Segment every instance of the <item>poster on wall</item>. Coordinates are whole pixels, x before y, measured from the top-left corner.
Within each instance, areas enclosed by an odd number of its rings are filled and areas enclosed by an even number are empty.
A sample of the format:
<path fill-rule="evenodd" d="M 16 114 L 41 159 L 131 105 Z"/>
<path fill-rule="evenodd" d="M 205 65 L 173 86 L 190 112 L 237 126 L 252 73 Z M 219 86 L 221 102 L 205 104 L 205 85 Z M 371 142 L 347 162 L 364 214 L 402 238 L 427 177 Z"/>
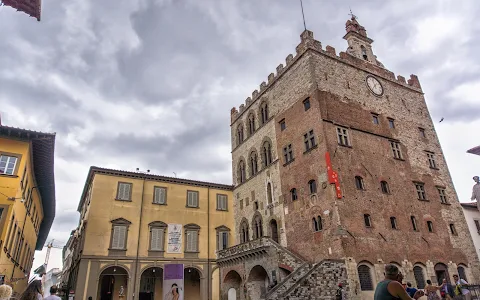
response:
<path fill-rule="evenodd" d="M 168 224 L 168 236 L 167 253 L 175 253 L 179 254 L 182 253 L 182 225 L 180 224 Z"/>
<path fill-rule="evenodd" d="M 165 264 L 163 274 L 164 274 L 163 283 L 163 300 L 184 300 L 184 264 Z"/>

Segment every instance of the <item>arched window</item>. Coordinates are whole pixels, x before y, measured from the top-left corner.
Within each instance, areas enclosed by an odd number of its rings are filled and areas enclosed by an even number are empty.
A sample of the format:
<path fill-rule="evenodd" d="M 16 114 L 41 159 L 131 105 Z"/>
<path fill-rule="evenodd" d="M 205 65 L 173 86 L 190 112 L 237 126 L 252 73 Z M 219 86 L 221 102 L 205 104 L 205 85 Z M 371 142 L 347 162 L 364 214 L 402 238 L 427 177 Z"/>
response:
<path fill-rule="evenodd" d="M 258 172 L 258 158 L 257 153 L 256 151 L 252 151 L 250 154 L 249 160 L 250 166 L 250 176 L 253 176 L 257 174 Z"/>
<path fill-rule="evenodd" d="M 397 225 L 396 218 L 394 217 L 390 217 L 391 227 L 393 229 L 397 229 Z"/>
<path fill-rule="evenodd" d="M 245 164 L 243 160 L 240 160 L 239 164 L 238 165 L 238 183 L 244 183 L 246 181 L 246 177 Z"/>
<path fill-rule="evenodd" d="M 268 204 L 272 204 L 273 200 L 272 191 L 272 186 L 270 182 L 268 182 L 267 187 L 267 198 Z"/>
<path fill-rule="evenodd" d="M 254 217 L 253 223 L 254 239 L 257 239 L 263 237 L 263 225 L 261 215 L 257 214 Z"/>
<path fill-rule="evenodd" d="M 425 285 L 425 280 L 423 268 L 419 266 L 415 266 L 413 269 L 414 276 L 417 286 L 418 289 L 424 289 Z"/>
<path fill-rule="evenodd" d="M 292 201 L 294 201 L 298 199 L 297 192 L 296 188 L 294 188 L 290 190 L 291 198 Z"/>
<path fill-rule="evenodd" d="M 262 125 L 266 123 L 268 121 L 269 117 L 268 105 L 265 101 L 261 106 L 261 117 Z"/>
<path fill-rule="evenodd" d="M 313 225 L 313 229 L 315 232 L 318 231 L 318 225 L 317 221 L 315 217 L 313 217 L 312 220 Z"/>
<path fill-rule="evenodd" d="M 382 193 L 386 194 L 390 194 L 390 192 L 388 184 L 386 181 L 381 181 L 381 187 Z"/>
<path fill-rule="evenodd" d="M 248 117 L 248 128 L 249 136 L 253 135 L 253 134 L 255 131 L 255 116 L 252 112 Z"/>
<path fill-rule="evenodd" d="M 429 232 L 433 232 L 433 225 L 432 221 L 427 221 L 427 225 L 428 229 Z"/>
<path fill-rule="evenodd" d="M 307 183 L 309 184 L 309 188 L 310 194 L 313 194 L 317 192 L 316 180 L 315 182 L 315 180 L 311 180 Z"/>
<path fill-rule="evenodd" d="M 461 280 L 462 279 L 463 279 L 468 282 L 468 278 L 467 280 L 466 275 L 465 268 L 462 266 L 458 266 L 457 268 L 458 274 Z"/>
<path fill-rule="evenodd" d="M 266 167 L 272 163 L 272 153 L 271 144 L 267 141 L 265 141 L 263 145 L 263 151 L 262 155 L 263 161 L 263 166 Z"/>
<path fill-rule="evenodd" d="M 364 222 L 366 227 L 370 227 L 372 226 L 371 219 L 370 215 L 368 214 L 364 214 Z"/>
<path fill-rule="evenodd" d="M 240 124 L 237 128 L 237 145 L 240 145 L 244 140 L 244 134 L 243 125 Z"/>
<path fill-rule="evenodd" d="M 321 231 L 323 229 L 322 218 L 319 216 L 312 218 L 314 231 Z"/>
<path fill-rule="evenodd" d="M 249 231 L 248 222 L 245 220 L 243 220 L 240 227 L 240 239 L 241 243 L 244 243 L 249 241 Z"/>
<path fill-rule="evenodd" d="M 363 178 L 359 176 L 355 176 L 355 182 L 356 188 L 360 190 L 364 190 L 365 188 L 363 180 Z"/>
<path fill-rule="evenodd" d="M 357 269 L 358 270 L 360 285 L 362 291 L 372 291 L 373 289 L 373 285 L 372 281 L 371 270 L 369 266 L 365 265 L 359 265 Z"/>
<path fill-rule="evenodd" d="M 366 48 L 362 45 L 361 47 L 362 57 L 366 60 L 368 59 L 367 52 Z"/>

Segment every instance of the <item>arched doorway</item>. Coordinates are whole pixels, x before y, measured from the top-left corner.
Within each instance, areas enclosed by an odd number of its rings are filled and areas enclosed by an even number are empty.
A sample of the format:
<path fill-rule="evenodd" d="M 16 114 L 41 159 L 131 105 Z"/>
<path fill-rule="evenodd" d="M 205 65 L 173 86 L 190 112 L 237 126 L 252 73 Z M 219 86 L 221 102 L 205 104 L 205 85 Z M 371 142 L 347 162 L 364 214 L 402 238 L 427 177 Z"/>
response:
<path fill-rule="evenodd" d="M 225 288 L 224 291 L 227 291 L 227 300 L 232 300 L 241 299 L 240 294 L 242 284 L 242 280 L 240 275 L 235 271 L 231 270 L 232 271 L 228 272 L 224 279 L 222 284 Z"/>
<path fill-rule="evenodd" d="M 163 276 L 163 269 L 155 267 L 151 267 L 153 268 L 148 268 L 144 270 L 141 276 L 140 285 L 139 296 L 139 300 L 162 300 Z"/>
<path fill-rule="evenodd" d="M 279 241 L 278 230 L 277 221 L 274 219 L 273 218 L 270 222 L 270 229 L 271 237 L 274 241 L 278 243 Z"/>
<path fill-rule="evenodd" d="M 106 268 L 100 275 L 99 278 L 99 293 L 97 298 L 100 300 L 117 300 L 122 296 L 126 297 L 128 294 L 128 272 L 123 267 L 115 266 Z"/>
<path fill-rule="evenodd" d="M 188 267 L 190 268 L 185 268 L 184 273 L 184 287 L 185 291 L 184 295 L 184 299 L 199 300 L 201 299 L 200 288 L 200 276 L 201 278 L 199 271 L 195 268 Z"/>
<path fill-rule="evenodd" d="M 251 269 L 247 282 L 247 290 L 248 295 L 247 299 L 261 299 L 265 296 L 267 289 L 269 285 L 269 279 L 267 271 L 261 266 L 257 265 Z"/>
<path fill-rule="evenodd" d="M 450 282 L 450 277 L 448 271 L 448 269 L 446 265 L 442 263 L 437 263 L 434 268 L 438 283 L 438 285 L 441 285 L 443 281 L 443 279 L 446 279 L 449 284 Z"/>

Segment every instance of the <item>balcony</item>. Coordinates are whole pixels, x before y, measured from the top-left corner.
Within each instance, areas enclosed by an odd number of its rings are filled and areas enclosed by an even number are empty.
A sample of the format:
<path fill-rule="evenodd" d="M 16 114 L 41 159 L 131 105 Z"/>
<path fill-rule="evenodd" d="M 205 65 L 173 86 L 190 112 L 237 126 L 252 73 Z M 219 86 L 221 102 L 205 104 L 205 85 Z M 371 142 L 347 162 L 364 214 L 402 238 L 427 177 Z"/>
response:
<path fill-rule="evenodd" d="M 268 250 L 272 245 L 272 241 L 267 237 L 263 237 L 258 239 L 253 240 L 222 250 L 217 253 L 217 263 L 222 264 L 240 261 L 246 258 L 263 255 L 267 254 Z"/>

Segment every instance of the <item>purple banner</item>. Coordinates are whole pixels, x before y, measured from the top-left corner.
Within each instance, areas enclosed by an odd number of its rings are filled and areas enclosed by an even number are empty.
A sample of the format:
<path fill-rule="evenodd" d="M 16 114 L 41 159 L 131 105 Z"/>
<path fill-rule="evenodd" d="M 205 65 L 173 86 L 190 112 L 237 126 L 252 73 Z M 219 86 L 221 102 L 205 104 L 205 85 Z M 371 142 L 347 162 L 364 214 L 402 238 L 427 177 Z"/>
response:
<path fill-rule="evenodd" d="M 168 264 L 164 265 L 164 280 L 168 280 L 183 279 L 184 273 L 184 265 L 182 264 Z"/>
<path fill-rule="evenodd" d="M 184 300 L 184 264 L 165 264 L 164 267 L 164 272 L 163 291 L 164 295 L 163 300 Z"/>

